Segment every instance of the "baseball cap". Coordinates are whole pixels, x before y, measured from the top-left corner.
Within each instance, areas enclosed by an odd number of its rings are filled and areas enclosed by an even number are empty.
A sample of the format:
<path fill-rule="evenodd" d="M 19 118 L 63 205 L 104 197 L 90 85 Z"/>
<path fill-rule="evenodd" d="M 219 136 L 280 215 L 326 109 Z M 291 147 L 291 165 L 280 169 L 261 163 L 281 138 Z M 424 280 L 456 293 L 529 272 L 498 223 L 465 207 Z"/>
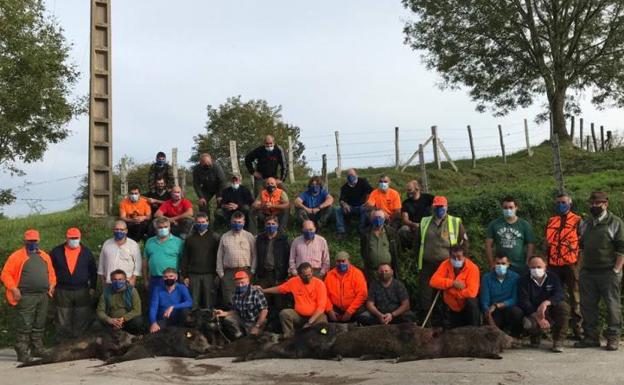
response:
<path fill-rule="evenodd" d="M 39 241 L 40 239 L 40 235 L 38 231 L 33 229 L 29 229 L 25 231 L 24 236 L 24 240 L 27 241 Z"/>
<path fill-rule="evenodd" d="M 447 198 L 443 196 L 435 196 L 432 204 L 434 206 L 446 206 L 448 205 Z"/>
<path fill-rule="evenodd" d="M 591 202 L 597 201 L 602 202 L 608 202 L 608 196 L 606 192 L 600 191 L 595 191 L 591 193 L 589 200 Z"/>
<path fill-rule="evenodd" d="M 66 233 L 66 237 L 69 238 L 79 238 L 81 237 L 81 233 L 79 229 L 77 228 L 69 228 Z"/>
<path fill-rule="evenodd" d="M 248 274 L 244 271 L 239 271 L 235 273 L 234 278 L 235 279 L 239 279 L 248 278 Z"/>

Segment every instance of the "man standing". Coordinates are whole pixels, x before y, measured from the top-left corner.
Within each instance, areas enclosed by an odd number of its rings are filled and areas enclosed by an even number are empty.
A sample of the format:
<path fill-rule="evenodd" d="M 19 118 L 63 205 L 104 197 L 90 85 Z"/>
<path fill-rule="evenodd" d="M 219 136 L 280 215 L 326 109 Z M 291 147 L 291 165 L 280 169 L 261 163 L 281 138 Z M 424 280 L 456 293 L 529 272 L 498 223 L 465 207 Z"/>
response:
<path fill-rule="evenodd" d="M 127 237 L 127 227 L 124 221 L 119 220 L 114 223 L 113 230 L 113 238 L 106 240 L 103 245 L 100 253 L 97 273 L 101 280 L 103 285 L 110 283 L 110 274 L 116 270 L 123 270 L 126 274 L 128 282 L 131 286 L 135 286 L 137 277 L 141 275 L 142 260 L 141 253 L 139 246 L 135 241 Z"/>
<path fill-rule="evenodd" d="M 302 235 L 294 239 L 291 245 L 289 263 L 289 273 L 293 276 L 297 274 L 297 266 L 305 262 L 309 263 L 315 276 L 322 279 L 330 268 L 329 251 L 327 241 L 321 236 L 316 234 L 316 228 L 313 221 L 308 220 L 303 222 L 302 229 Z"/>
<path fill-rule="evenodd" d="M 265 217 L 274 215 L 278 217 L 281 231 L 285 231 L 288 221 L 290 205 L 289 198 L 285 191 L 277 187 L 277 179 L 270 177 L 265 180 L 266 186 L 259 194 L 256 200 L 253 204 L 253 208 L 251 218 L 250 230 L 256 234 L 260 222 L 264 225 Z"/>
<path fill-rule="evenodd" d="M 144 195 L 150 205 L 151 213 L 156 213 L 160 207 L 163 203 L 171 198 L 170 191 L 166 188 L 166 184 L 164 178 L 158 178 L 155 182 L 155 191 L 150 191 Z M 148 234 L 151 229 L 152 228 L 148 228 Z"/>
<path fill-rule="evenodd" d="M 378 268 L 378 279 L 371 282 L 368 292 L 368 298 L 366 304 L 366 311 L 361 314 L 358 318 L 359 322 L 364 325 L 386 324 L 396 324 L 414 321 L 414 316 L 410 309 L 410 304 L 409 295 L 403 283 L 394 277 L 394 273 L 390 265 L 386 264 L 381 264 Z"/>
<path fill-rule="evenodd" d="M 241 176 L 238 174 L 232 174 L 230 186 L 222 190 L 221 195 L 217 200 L 219 208 L 215 211 L 217 215 L 224 219 L 225 223 L 230 223 L 231 216 L 234 212 L 239 211 L 245 213 L 246 225 L 249 223 L 250 217 L 250 210 L 254 200 L 250 190 L 248 188 L 241 184 Z"/>
<path fill-rule="evenodd" d="M 23 238 L 24 246 L 10 255 L 6 261 L 0 277 L 6 289 L 6 296 L 9 303 L 15 310 L 13 314 L 16 336 L 15 350 L 18 362 L 28 362 L 34 357 L 41 357 L 45 352 L 43 340 L 49 298 L 53 297 L 56 283 L 56 277 L 50 257 L 39 246 L 40 236 L 37 230 L 30 229 L 25 232 Z"/>
<path fill-rule="evenodd" d="M 192 172 L 193 178 L 193 186 L 197 196 L 198 197 L 199 209 L 209 214 L 209 204 L 212 197 L 216 195 L 218 199 L 222 190 L 225 188 L 227 182 L 222 168 L 217 162 L 213 162 L 211 155 L 206 153 L 200 155 L 199 164 L 194 167 Z"/>
<path fill-rule="evenodd" d="M 557 215 L 550 218 L 546 226 L 545 242 L 548 258 L 549 269 L 551 273 L 556 274 L 568 293 L 569 303 L 571 310 L 571 324 L 575 337 L 580 339 L 582 333 L 581 323 L 582 319 L 580 309 L 580 298 L 578 282 L 578 264 L 579 245 L 578 228 L 582 218 L 571 211 L 572 198 L 567 194 L 563 193 L 558 195 L 555 201 L 555 211 Z"/>
<path fill-rule="evenodd" d="M 150 289 L 150 296 L 156 286 L 162 285 L 163 281 L 163 273 L 166 268 L 173 268 L 177 272 L 183 248 L 183 240 L 171 234 L 169 220 L 164 217 L 157 217 L 155 223 L 157 235 L 148 239 L 144 248 L 143 274 L 145 281 L 145 287 Z"/>
<path fill-rule="evenodd" d="M 607 340 L 606 350 L 613 351 L 618 349 L 622 325 L 621 304 L 621 293 L 622 271 L 624 263 L 624 222 L 608 210 L 609 203 L 607 193 L 599 191 L 592 193 L 589 199 L 591 216 L 581 222 L 580 229 L 581 269 L 579 277 L 581 311 L 583 318 L 584 339 L 576 343 L 575 347 L 600 347 L 598 324 L 599 320 L 599 303 L 601 299 L 605 302 L 607 316 L 606 320 L 607 328 L 605 333 Z"/>
<path fill-rule="evenodd" d="M 266 323 L 268 312 L 268 305 L 265 297 L 261 290 L 250 285 L 249 277 L 245 271 L 239 271 L 234 275 L 236 287 L 234 295 L 231 300 L 232 306 L 232 310 L 228 311 L 216 310 L 216 316 L 224 319 L 224 325 L 230 332 L 235 340 L 246 335 L 258 335 L 263 329 Z"/>
<path fill-rule="evenodd" d="M 369 283 L 376 278 L 378 267 L 382 264 L 389 264 L 397 274 L 398 272 L 398 265 L 399 243 L 394 229 L 386 223 L 383 210 L 375 210 L 371 212 L 371 224 L 364 234 L 361 236 L 360 245 L 366 278 Z"/>
<path fill-rule="evenodd" d="M 184 241 L 184 248 L 180 265 L 180 270 L 184 284 L 190 287 L 193 298 L 193 309 L 201 308 L 206 309 L 213 309 L 213 294 L 214 283 L 216 276 L 216 262 L 219 243 L 219 236 L 210 229 L 208 218 L 206 213 L 201 212 L 197 214 L 194 229 L 188 238 Z"/>
<path fill-rule="evenodd" d="M 220 240 L 217 255 L 216 270 L 221 282 L 222 298 L 222 302 L 225 306 L 230 303 L 235 290 L 235 281 L 234 276 L 237 271 L 244 271 L 248 274 L 253 275 L 256 269 L 256 242 L 254 236 L 249 232 L 244 229 L 245 218 L 243 213 L 239 212 L 235 212 L 231 217 L 230 230 L 223 235 Z"/>
<path fill-rule="evenodd" d="M 415 245 L 420 223 L 423 217 L 431 215 L 431 206 L 433 202 L 433 195 L 421 192 L 421 187 L 418 181 L 412 180 L 406 184 L 406 190 L 407 198 L 402 202 L 401 215 L 401 221 L 402 225 L 399 230 L 399 234 L 401 242 L 401 246 L 410 250 Z"/>
<path fill-rule="evenodd" d="M 295 332 L 295 328 L 306 328 L 318 323 L 328 322 L 325 313 L 327 298 L 326 288 L 322 280 L 314 277 L 311 265 L 306 262 L 302 262 L 297 268 L 297 276 L 291 278 L 284 283 L 278 286 L 264 289 L 260 288 L 264 294 L 286 294 L 290 293 L 294 296 L 295 309 L 284 309 L 279 313 L 284 338 L 288 338 L 293 336 Z"/>
<path fill-rule="evenodd" d="M 307 220 L 312 220 L 319 229 L 325 226 L 329 221 L 333 212 L 331 207 L 333 203 L 333 198 L 323 186 L 321 179 L 317 176 L 313 176 L 308 183 L 308 189 L 300 194 L 294 201 L 294 205 L 296 208 L 296 216 L 299 223 L 302 223 Z"/>
<path fill-rule="evenodd" d="M 527 266 L 527 262 L 531 255 L 533 255 L 535 239 L 531 226 L 527 221 L 517 216 L 518 203 L 512 196 L 507 196 L 501 201 L 502 212 L 503 216 L 494 220 L 488 225 L 486 239 L 486 253 L 491 268 L 494 264 L 494 255 L 506 255 L 510 260 L 512 269 L 522 275 L 528 271 Z"/>
<path fill-rule="evenodd" d="M 384 212 L 385 220 L 391 225 L 399 222 L 401 214 L 401 198 L 399 193 L 390 187 L 391 179 L 385 175 L 381 175 L 379 179 L 378 188 L 371 192 L 366 203 L 366 208 L 370 210 L 379 209 Z"/>
<path fill-rule="evenodd" d="M 264 145 L 256 148 L 244 156 L 245 165 L 250 174 L 254 176 L 254 192 L 257 197 L 263 185 L 263 181 L 270 177 L 278 179 L 278 167 L 280 170 L 280 181 L 284 181 L 288 173 L 288 167 L 285 158 L 285 153 L 281 147 L 275 144 L 275 138 L 271 135 L 267 135 L 264 141 Z"/>
<path fill-rule="evenodd" d="M 121 330 L 133 334 L 140 334 L 144 331 L 140 296 L 138 292 L 127 280 L 126 273 L 120 269 L 112 272 L 108 278 L 112 283 L 105 285 L 97 307 L 97 316 L 102 324 L 114 330 Z"/>
<path fill-rule="evenodd" d="M 451 246 L 451 255 L 446 261 L 442 262 L 431 278 L 429 283 L 432 288 L 442 291 L 443 302 L 445 306 L 444 319 L 444 328 L 449 329 L 464 326 L 480 326 L 480 315 L 477 297 L 479 290 L 480 275 L 478 266 L 469 259 L 464 256 L 464 251 L 460 245 Z"/>
<path fill-rule="evenodd" d="M 418 245 L 415 249 L 418 253 L 419 286 L 420 304 L 420 311 L 425 315 L 430 307 L 433 299 L 433 291 L 429 284 L 431 278 L 442 262 L 446 260 L 450 257 L 450 247 L 457 245 L 461 245 L 465 253 L 468 251 L 468 239 L 461 218 L 452 216 L 448 214 L 448 202 L 446 197 L 440 196 L 435 196 L 432 205 L 433 216 L 428 216 L 423 218 L 419 228 Z"/>
<path fill-rule="evenodd" d="M 93 319 L 92 299 L 94 296 L 97 283 L 97 269 L 94 257 L 89 249 L 81 243 L 81 234 L 79 228 L 69 228 L 66 233 L 66 242 L 56 247 L 51 251 L 50 255 L 57 279 L 55 294 L 56 314 L 57 327 L 56 331 L 59 339 L 80 337 L 89 327 Z"/>
<path fill-rule="evenodd" d="M 519 276 L 517 273 L 509 269 L 510 262 L 506 256 L 495 256 L 495 268 L 483 276 L 481 282 L 479 298 L 485 324 L 497 327 L 515 337 L 520 337 L 522 332 L 522 326 L 523 312 L 517 305 L 517 283 Z"/>
<path fill-rule="evenodd" d="M 128 233 L 128 237 L 137 242 L 141 241 L 147 233 L 150 224 L 151 216 L 151 207 L 147 200 L 140 195 L 140 188 L 137 186 L 131 186 L 128 197 L 122 200 L 119 205 L 119 213 L 120 219 L 126 222 Z"/>
<path fill-rule="evenodd" d="M 329 271 L 324 280 L 328 297 L 326 314 L 331 322 L 350 322 L 358 317 L 365 309 L 364 305 L 368 295 L 367 285 L 363 272 L 356 267 L 350 264 L 349 260 L 350 256 L 347 252 L 341 251 L 336 255 L 335 262 L 335 268 Z"/>
<path fill-rule="evenodd" d="M 151 295 L 151 300 L 149 312 L 150 333 L 155 333 L 168 326 L 184 326 L 193 302 L 189 292 L 186 286 L 177 283 L 178 279 L 177 269 L 169 267 L 163 271 L 163 281 L 164 285 L 159 285 L 154 288 Z"/>
<path fill-rule="evenodd" d="M 165 217 L 169 219 L 171 229 L 171 233 L 184 239 L 190 231 L 193 223 L 193 212 L 192 203 L 187 199 L 182 196 L 182 191 L 179 186 L 175 186 L 171 191 L 171 199 L 163 203 L 155 214 L 154 217 Z"/>
<path fill-rule="evenodd" d="M 540 256 L 536 255 L 529 258 L 529 273 L 519 278 L 518 283 L 518 305 L 524 313 L 523 327 L 531 335 L 531 346 L 536 348 L 540 346 L 541 338 L 544 331 L 551 330 L 553 343 L 551 351 L 559 353 L 563 351 L 563 344 L 568 325 L 570 308 L 564 301 L 563 289 L 556 275 L 547 273 L 545 260 Z"/>
<path fill-rule="evenodd" d="M 347 171 L 347 182 L 342 186 L 340 191 L 339 206 L 335 208 L 336 226 L 337 234 L 339 239 L 345 238 L 346 232 L 345 219 L 353 216 L 357 217 L 359 222 L 358 230 L 363 233 L 366 223 L 366 213 L 365 204 L 368 199 L 369 195 L 373 190 L 366 178 L 359 178 L 355 169 L 352 168 Z"/>
<path fill-rule="evenodd" d="M 172 168 L 166 161 L 166 157 L 165 153 L 161 151 L 157 153 L 156 158 L 156 162 L 151 165 L 148 175 L 148 186 L 151 191 L 156 191 L 157 187 L 155 182 L 159 179 L 163 179 L 165 183 L 165 188 L 169 190 L 175 185 Z"/>

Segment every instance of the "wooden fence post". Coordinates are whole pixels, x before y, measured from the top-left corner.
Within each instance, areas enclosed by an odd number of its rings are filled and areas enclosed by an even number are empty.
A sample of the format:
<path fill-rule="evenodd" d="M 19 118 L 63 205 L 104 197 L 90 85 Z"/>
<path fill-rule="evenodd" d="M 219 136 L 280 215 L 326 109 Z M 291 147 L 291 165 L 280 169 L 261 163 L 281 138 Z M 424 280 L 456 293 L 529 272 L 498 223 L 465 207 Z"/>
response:
<path fill-rule="evenodd" d="M 506 157 L 505 148 L 503 136 L 502 129 L 501 125 L 498 125 L 499 136 L 500 138 L 501 152 L 502 150 L 503 163 L 507 164 Z"/>
<path fill-rule="evenodd" d="M 607 150 L 611 150 L 612 148 L 612 132 L 613 131 L 609 130 L 607 132 Z"/>
<path fill-rule="evenodd" d="M 395 170 L 399 170 L 400 165 L 400 161 L 399 142 L 399 126 L 395 127 Z"/>
<path fill-rule="evenodd" d="M 601 145 L 601 151 L 604 152 L 605 150 L 605 140 L 604 131 L 604 127 L 602 124 L 600 127 Z"/>
<path fill-rule="evenodd" d="M 433 125 L 431 129 L 433 140 L 432 145 L 433 143 L 433 148 L 434 162 L 436 165 L 436 167 L 439 171 L 441 168 L 441 162 L 439 154 L 438 141 L 437 130 L 437 126 Z"/>
<path fill-rule="evenodd" d="M 574 141 L 575 123 L 575 118 L 576 117 L 572 116 L 570 118 L 570 136 L 572 140 L 572 144 Z"/>
<path fill-rule="evenodd" d="M 588 134 L 586 137 L 586 146 L 588 153 L 590 150 L 590 137 Z"/>
<path fill-rule="evenodd" d="M 237 142 L 234 140 L 230 140 L 229 143 L 230 150 L 231 168 L 233 173 L 241 174 L 240 173 L 237 151 Z"/>
<path fill-rule="evenodd" d="M 122 197 L 126 197 L 128 194 L 127 170 L 126 158 L 125 156 L 121 158 L 120 163 L 120 176 L 121 182 L 120 187 L 120 192 Z"/>
<path fill-rule="evenodd" d="M 526 144 L 527 148 L 528 156 L 531 157 L 533 156 L 533 152 L 530 145 L 529 136 L 528 122 L 527 119 L 524 119 L 524 125 Z"/>
<path fill-rule="evenodd" d="M 591 132 L 593 144 L 593 148 L 594 152 L 597 152 L 598 150 L 596 133 L 595 132 L 594 123 L 592 122 L 590 126 L 591 126 Z"/>
<path fill-rule="evenodd" d="M 327 158 L 326 154 L 322 154 L 322 178 L 324 185 L 327 190 L 329 190 L 328 181 L 327 162 Z"/>
<path fill-rule="evenodd" d="M 428 186 L 428 180 L 425 161 L 424 158 L 424 147 L 421 143 L 419 146 L 419 161 L 421 172 L 421 182 L 424 193 L 429 191 Z"/>
<path fill-rule="evenodd" d="M 471 152 L 472 160 L 472 168 L 476 168 L 476 156 L 474 146 L 473 138 L 472 134 L 471 127 L 469 124 L 467 127 L 469 138 Z"/>
<path fill-rule="evenodd" d="M 177 159 L 178 149 L 176 148 L 172 148 L 172 158 L 171 156 L 172 162 L 172 169 L 173 173 L 174 183 L 175 186 L 179 186 L 178 179 L 178 164 Z"/>
<path fill-rule="evenodd" d="M 337 179 L 340 179 L 342 170 L 341 157 L 340 147 L 339 140 L 339 131 L 335 131 L 336 150 L 337 156 L 337 162 L 336 175 Z"/>
<path fill-rule="evenodd" d="M 579 132 L 580 148 L 583 149 L 583 138 L 584 140 L 583 131 L 583 118 L 580 118 L 579 121 Z"/>
<path fill-rule="evenodd" d="M 294 183 L 295 180 L 294 175 L 294 162 L 293 147 L 293 143 L 292 136 L 288 136 L 288 171 L 289 179 L 290 183 Z"/>

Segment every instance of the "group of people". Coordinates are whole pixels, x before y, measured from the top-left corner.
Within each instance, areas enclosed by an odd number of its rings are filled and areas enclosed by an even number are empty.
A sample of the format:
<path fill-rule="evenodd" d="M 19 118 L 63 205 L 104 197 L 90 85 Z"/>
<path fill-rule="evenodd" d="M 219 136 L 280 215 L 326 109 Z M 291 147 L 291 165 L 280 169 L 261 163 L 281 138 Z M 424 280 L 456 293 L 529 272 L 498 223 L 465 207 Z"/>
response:
<path fill-rule="evenodd" d="M 24 232 L 24 245 L 7 259 L 1 277 L 9 303 L 15 307 L 16 351 L 20 362 L 41 354 L 48 300 L 55 299 L 57 332 L 61 338 L 81 336 L 90 326 L 95 315 L 105 327 L 134 333 L 157 332 L 164 327 L 185 324 L 192 309 L 212 309 L 232 338 L 278 328 L 288 338 L 297 330 L 321 322 L 356 322 L 362 325 L 387 324 L 417 321 L 408 290 L 398 278 L 399 258 L 406 251 L 418 275 L 418 302 L 420 320 L 437 307 L 444 328 L 485 324 L 499 327 L 514 336 L 528 335 L 536 347 L 545 331 L 552 331 L 553 351 L 561 352 L 569 323 L 579 340 L 575 347 L 599 347 L 599 300 L 605 301 L 607 312 L 607 350 L 618 350 L 621 322 L 620 290 L 624 260 L 624 222 L 608 210 L 608 196 L 603 192 L 593 192 L 589 199 L 591 213 L 585 220 L 571 211 L 572 199 L 566 193 L 555 197 L 555 212 L 545 228 L 545 244 L 537 247 L 531 224 L 517 216 L 518 202 L 511 196 L 501 201 L 501 216 L 487 226 L 485 249 L 490 270 L 481 276 L 480 269 L 468 256 L 468 236 L 461 218 L 449 214 L 447 198 L 424 193 L 416 180 L 407 183 L 405 201 L 386 175 L 380 176 L 376 188 L 350 168 L 336 204 L 318 177 L 310 177 L 307 189 L 294 199 L 295 216 L 302 233 L 291 241 L 286 231 L 291 205 L 283 180 L 287 173 L 284 154 L 271 135 L 266 137 L 265 143 L 245 156 L 246 167 L 255 180 L 255 199 L 240 175 L 233 174 L 227 187 L 222 168 L 205 153 L 193 171 L 193 184 L 198 197 L 199 213 L 175 183 L 164 153 L 159 153 L 149 175 L 150 191 L 143 196 L 135 185 L 119 206 L 119 217 L 112 229 L 112 237 L 103 243 L 97 265 L 93 254 L 81 241 L 81 231 L 75 227 L 67 230 L 65 242 L 47 253 L 39 248 L 40 236 L 34 228 Z M 350 254 L 342 250 L 333 255 L 333 268 L 327 241 L 318 232 L 334 219 L 338 238 L 345 238 L 351 218 L 356 220 L 363 269 L 352 264 Z M 215 221 L 219 218 L 230 227 L 223 235 L 217 234 L 210 219 L 209 204 L 216 197 Z M 95 309 L 92 305 L 99 280 L 103 288 Z M 141 307 L 141 293 L 145 293 L 149 307 Z"/>

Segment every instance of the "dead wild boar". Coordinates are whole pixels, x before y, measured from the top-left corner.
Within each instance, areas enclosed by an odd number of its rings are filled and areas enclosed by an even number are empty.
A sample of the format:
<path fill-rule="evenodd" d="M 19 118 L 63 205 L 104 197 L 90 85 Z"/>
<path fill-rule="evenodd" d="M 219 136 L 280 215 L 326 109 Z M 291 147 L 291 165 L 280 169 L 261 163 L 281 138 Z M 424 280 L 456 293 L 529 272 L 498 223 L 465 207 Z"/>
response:
<path fill-rule="evenodd" d="M 44 357 L 19 365 L 18 367 L 25 367 L 85 359 L 94 359 L 107 360 L 111 357 L 124 354 L 128 349 L 137 337 L 120 330 L 118 331 L 106 331 L 99 334 L 71 340 L 63 342 L 50 349 Z"/>
<path fill-rule="evenodd" d="M 247 335 L 223 346 L 217 345 L 212 345 L 208 352 L 197 357 L 197 359 L 202 359 L 222 357 L 244 357 L 251 353 L 259 350 L 268 348 L 268 345 L 277 344 L 279 340 L 279 334 L 264 332 L 259 335 Z"/>
<path fill-rule="evenodd" d="M 194 358 L 201 354 L 207 352 L 210 346 L 204 335 L 196 329 L 185 328 L 181 327 L 167 327 L 156 333 L 150 334 L 144 336 L 131 346 L 125 354 L 118 356 L 112 357 L 105 361 L 105 365 L 121 362 L 159 356 L 180 357 Z"/>

